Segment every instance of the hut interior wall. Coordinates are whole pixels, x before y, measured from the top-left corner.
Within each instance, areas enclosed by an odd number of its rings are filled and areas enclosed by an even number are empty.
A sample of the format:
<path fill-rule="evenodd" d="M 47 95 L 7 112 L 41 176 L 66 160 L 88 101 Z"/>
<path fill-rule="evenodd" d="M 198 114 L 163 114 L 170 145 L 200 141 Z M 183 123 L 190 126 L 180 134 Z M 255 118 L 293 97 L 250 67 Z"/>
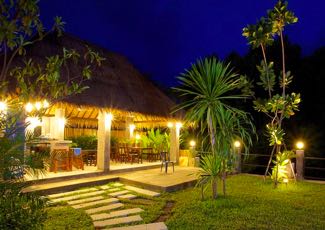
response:
<path fill-rule="evenodd" d="M 97 136 L 97 129 L 83 128 L 76 128 L 66 127 L 65 130 L 65 139 L 70 139 L 74 137 L 85 136 Z M 128 138 L 128 134 L 129 135 L 127 130 L 112 130 L 111 132 L 111 136 L 120 139 L 124 139 Z"/>

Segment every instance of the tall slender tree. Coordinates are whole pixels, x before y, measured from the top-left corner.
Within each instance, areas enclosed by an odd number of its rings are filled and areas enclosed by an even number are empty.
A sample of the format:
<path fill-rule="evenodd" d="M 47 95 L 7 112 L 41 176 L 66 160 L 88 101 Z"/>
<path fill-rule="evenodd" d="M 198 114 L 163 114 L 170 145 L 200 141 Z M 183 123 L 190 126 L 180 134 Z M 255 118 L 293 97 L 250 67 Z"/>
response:
<path fill-rule="evenodd" d="M 279 0 L 273 9 L 267 11 L 267 16 L 262 18 L 254 25 L 249 25 L 243 29 L 243 36 L 247 38 L 248 42 L 252 48 L 261 48 L 263 59 L 261 63 L 257 68 L 260 74 L 260 80 L 257 84 L 263 87 L 264 90 L 268 92 L 268 97 L 263 99 L 259 98 L 254 101 L 254 107 L 256 111 L 263 112 L 271 121 L 266 125 L 270 146 L 273 146 L 273 148 L 265 174 L 266 177 L 274 154 L 282 154 L 281 151 L 286 148 L 284 141 L 284 137 L 285 133 L 282 126 L 283 120 L 292 116 L 298 110 L 298 106 L 300 102 L 300 94 L 292 93 L 288 95 L 287 89 L 293 78 L 290 71 L 286 71 L 286 66 L 284 40 L 284 30 L 285 26 L 295 23 L 298 21 L 293 12 L 288 10 L 287 7 L 288 3 L 281 0 Z M 274 63 L 267 60 L 266 47 L 273 43 L 274 39 L 279 36 L 281 43 L 282 69 L 279 74 L 278 81 L 276 79 L 276 72 L 274 69 Z M 279 183 L 277 174 L 274 178 L 275 186 Z M 278 84 L 278 90 L 274 87 Z M 279 170 L 275 169 L 277 173 Z"/>

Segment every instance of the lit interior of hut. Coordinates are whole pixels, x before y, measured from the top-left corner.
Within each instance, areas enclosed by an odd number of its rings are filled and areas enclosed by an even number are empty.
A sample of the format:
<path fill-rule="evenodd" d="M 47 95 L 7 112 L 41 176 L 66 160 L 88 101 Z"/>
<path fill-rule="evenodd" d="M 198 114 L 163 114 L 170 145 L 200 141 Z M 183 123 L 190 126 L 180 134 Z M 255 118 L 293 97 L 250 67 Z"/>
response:
<path fill-rule="evenodd" d="M 171 130 L 173 126 L 177 128 L 179 134 L 180 123 L 165 117 L 154 116 L 133 112 L 111 109 L 101 109 L 97 107 L 83 106 L 60 102 L 49 108 L 41 121 L 34 121 L 32 118 L 26 119 L 30 124 L 28 129 L 34 131 L 35 134 L 39 136 L 30 146 L 30 151 L 42 151 L 46 149 L 50 152 L 51 158 L 51 163 L 48 170 L 53 174 L 67 172 L 88 170 L 92 171 L 100 169 L 97 165 L 98 156 L 97 155 L 97 144 L 99 140 L 98 135 L 100 123 L 98 118 L 101 111 L 111 115 L 110 132 L 109 170 L 128 167 L 139 167 L 137 166 L 157 163 L 160 160 L 162 151 L 169 151 L 170 141 L 170 136 L 163 133 Z M 142 138 L 152 129 L 159 129 L 163 135 L 169 139 L 160 146 L 143 143 Z"/>

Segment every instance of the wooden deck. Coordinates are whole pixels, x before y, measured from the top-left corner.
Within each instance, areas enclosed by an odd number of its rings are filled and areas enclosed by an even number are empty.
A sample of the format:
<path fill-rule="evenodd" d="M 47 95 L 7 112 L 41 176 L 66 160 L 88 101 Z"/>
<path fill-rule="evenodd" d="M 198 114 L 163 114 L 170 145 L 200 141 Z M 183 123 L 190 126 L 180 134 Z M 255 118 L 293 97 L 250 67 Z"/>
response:
<path fill-rule="evenodd" d="M 78 178 L 66 178 L 65 180 L 44 182 L 40 184 L 34 184 L 28 187 L 23 191 L 27 192 L 31 192 L 35 191 L 44 194 L 51 194 L 61 192 L 69 191 L 83 187 L 88 187 L 100 185 L 115 181 L 120 181 L 126 184 L 134 185 L 152 190 L 170 192 L 186 188 L 187 187 L 194 186 L 196 182 L 196 173 L 199 168 L 175 166 L 175 172 L 173 173 L 171 167 L 166 174 L 158 168 L 125 172 L 121 171 L 114 172 L 114 171 L 104 174 Z"/>

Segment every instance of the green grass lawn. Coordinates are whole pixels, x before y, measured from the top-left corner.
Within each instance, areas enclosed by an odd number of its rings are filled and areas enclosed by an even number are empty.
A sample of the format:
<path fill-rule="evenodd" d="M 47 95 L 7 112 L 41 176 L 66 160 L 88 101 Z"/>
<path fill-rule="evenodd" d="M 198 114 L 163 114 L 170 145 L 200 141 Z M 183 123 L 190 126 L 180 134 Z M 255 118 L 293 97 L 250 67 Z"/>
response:
<path fill-rule="evenodd" d="M 175 201 L 174 206 L 168 218 L 165 222 L 169 229 L 253 229 L 321 229 L 325 229 L 325 185 L 302 182 L 285 185 L 280 185 L 278 189 L 274 189 L 271 181 L 264 182 L 261 177 L 246 175 L 237 175 L 230 177 L 227 181 L 227 196 L 220 195 L 217 200 L 211 200 L 211 191 L 209 188 L 205 193 L 205 200 L 201 201 L 201 196 L 200 189 L 192 188 L 173 193 L 164 193 L 161 197 L 157 198 L 141 197 L 137 199 L 124 202 L 125 208 L 140 207 L 146 211 L 139 215 L 144 219 L 143 223 L 150 223 L 156 220 L 159 216 L 163 214 L 163 208 L 167 201 Z M 48 209 L 48 220 L 45 224 L 45 229 L 93 229 L 90 218 L 81 210 L 75 210 L 67 206 L 56 206 Z"/>
<path fill-rule="evenodd" d="M 271 181 L 265 181 L 260 177 L 245 175 L 238 175 L 229 178 L 227 186 L 228 195 L 225 197 L 221 196 L 216 200 L 211 200 L 211 189 L 205 193 L 210 196 L 203 201 L 201 201 L 200 189 L 189 189 L 172 194 L 171 197 L 176 203 L 171 216 L 166 222 L 169 229 L 291 229 L 325 229 L 325 185 L 314 184 L 310 183 L 291 183 L 287 185 L 280 185 L 278 189 L 274 189 Z"/>

